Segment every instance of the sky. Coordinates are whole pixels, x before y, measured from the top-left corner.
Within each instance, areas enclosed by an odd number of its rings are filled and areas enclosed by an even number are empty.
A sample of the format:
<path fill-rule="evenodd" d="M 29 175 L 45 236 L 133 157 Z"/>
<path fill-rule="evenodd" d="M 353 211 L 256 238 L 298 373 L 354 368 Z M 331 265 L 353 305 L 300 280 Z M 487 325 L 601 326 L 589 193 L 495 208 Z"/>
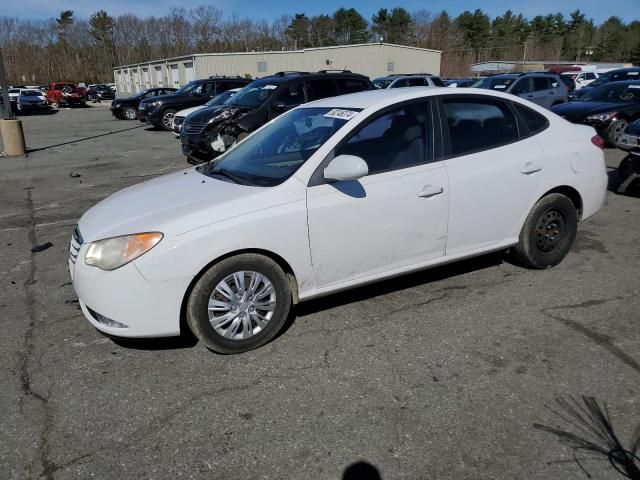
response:
<path fill-rule="evenodd" d="M 10 16 L 25 19 L 45 19 L 57 16 L 61 10 L 73 10 L 77 17 L 85 18 L 102 7 L 112 15 L 132 13 L 142 16 L 160 16 L 166 14 L 172 6 L 180 6 L 187 9 L 201 5 L 213 5 L 223 11 L 226 16 L 238 15 L 242 17 L 247 16 L 255 20 L 262 19 L 271 20 L 283 14 L 305 13 L 309 16 L 325 13 L 329 14 L 341 7 L 355 7 L 368 21 L 379 8 L 403 7 L 411 12 L 424 9 L 435 13 L 445 9 L 453 17 L 465 10 L 482 9 L 492 17 L 502 14 L 509 8 L 530 18 L 536 15 L 560 12 L 567 16 L 572 10 L 579 9 L 599 23 L 613 15 L 621 17 L 625 22 L 640 19 L 638 0 L 505 0 L 478 1 L 464 0 L 397 0 L 393 1 L 361 0 L 351 2 L 336 0 L 300 0 L 296 1 L 274 0 L 108 0 L 101 1 L 88 0 L 0 0 L 0 16 Z"/>

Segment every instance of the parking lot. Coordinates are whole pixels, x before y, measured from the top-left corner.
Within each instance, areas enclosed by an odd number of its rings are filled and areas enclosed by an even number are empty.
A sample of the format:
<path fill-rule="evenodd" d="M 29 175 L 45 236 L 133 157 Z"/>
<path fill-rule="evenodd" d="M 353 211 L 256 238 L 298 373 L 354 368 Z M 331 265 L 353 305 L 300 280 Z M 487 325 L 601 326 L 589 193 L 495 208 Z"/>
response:
<path fill-rule="evenodd" d="M 606 206 L 580 228 L 571 254 L 556 268 L 539 271 L 518 268 L 503 254 L 491 255 L 373 285 L 300 305 L 292 324 L 278 339 L 257 350 L 234 356 L 215 355 L 191 338 L 126 342 L 105 338 L 82 317 L 66 266 L 72 226 L 86 209 L 117 190 L 188 166 L 173 135 L 133 122 L 113 120 L 105 105 L 23 117 L 29 158 L 0 158 L 0 326 L 0 410 L 0 478 L 96 479 L 159 478 L 232 479 L 368 479 L 583 479 L 585 469 L 596 479 L 621 479 L 605 457 L 578 452 L 581 467 L 558 438 L 533 426 L 537 424 L 572 428 L 550 410 L 558 397 L 589 395 L 607 403 L 615 431 L 626 446 L 640 420 L 640 198 L 609 193 Z M 614 190 L 622 151 L 606 150 L 611 186 Z M 380 475 L 357 476 L 356 462 L 368 462 Z"/>

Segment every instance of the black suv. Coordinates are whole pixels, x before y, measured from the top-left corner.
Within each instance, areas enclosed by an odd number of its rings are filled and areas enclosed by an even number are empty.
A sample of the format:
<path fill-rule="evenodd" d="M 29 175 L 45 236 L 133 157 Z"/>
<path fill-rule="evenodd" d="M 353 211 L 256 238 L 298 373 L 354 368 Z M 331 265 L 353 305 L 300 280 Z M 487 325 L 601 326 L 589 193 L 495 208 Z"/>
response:
<path fill-rule="evenodd" d="M 115 93 L 109 86 L 101 84 L 93 85 L 88 88 L 87 95 L 88 100 L 95 102 L 99 102 L 103 100 L 111 100 L 115 99 Z"/>
<path fill-rule="evenodd" d="M 610 82 L 625 81 L 631 81 L 640 80 L 640 67 L 630 67 L 612 70 L 599 74 L 599 76 L 596 80 L 580 89 L 574 91 L 569 97 L 570 101 L 580 100 L 582 97 L 587 95 L 596 88 L 602 85 Z"/>
<path fill-rule="evenodd" d="M 221 154 L 240 140 L 272 119 L 289 110 L 304 103 L 324 98 L 375 89 L 368 77 L 346 71 L 321 71 L 316 73 L 300 72 L 280 72 L 253 82 L 230 98 L 224 105 L 208 107 L 192 113 L 186 118 L 181 131 L 182 150 L 191 163 L 210 160 Z"/>
<path fill-rule="evenodd" d="M 161 87 L 147 89 L 130 97 L 117 99 L 112 101 L 110 109 L 114 117 L 121 119 L 131 120 L 135 120 L 137 117 L 138 106 L 142 100 L 149 99 L 159 96 L 170 95 L 174 93 L 178 89 Z"/>
<path fill-rule="evenodd" d="M 173 118 L 176 112 L 188 108 L 204 104 L 217 94 L 235 88 L 241 88 L 250 83 L 250 80 L 239 77 L 210 77 L 209 79 L 195 80 L 190 82 L 172 94 L 143 100 L 138 107 L 138 118 L 142 121 L 147 121 L 157 128 L 161 128 L 168 131 L 173 129 Z"/>

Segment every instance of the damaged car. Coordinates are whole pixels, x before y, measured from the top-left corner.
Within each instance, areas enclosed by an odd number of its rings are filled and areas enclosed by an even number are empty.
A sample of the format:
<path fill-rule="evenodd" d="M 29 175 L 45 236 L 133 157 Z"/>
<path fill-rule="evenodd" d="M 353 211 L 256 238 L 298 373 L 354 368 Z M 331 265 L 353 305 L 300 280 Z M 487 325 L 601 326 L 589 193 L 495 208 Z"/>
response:
<path fill-rule="evenodd" d="M 238 92 L 222 106 L 213 106 L 196 111 L 186 118 L 181 129 L 182 152 L 191 164 L 210 160 L 225 152 L 252 132 L 279 115 L 300 105 L 315 100 L 351 93 L 374 89 L 368 77 L 346 71 L 321 71 L 316 73 L 300 72 L 280 72 L 275 75 L 256 80 Z"/>

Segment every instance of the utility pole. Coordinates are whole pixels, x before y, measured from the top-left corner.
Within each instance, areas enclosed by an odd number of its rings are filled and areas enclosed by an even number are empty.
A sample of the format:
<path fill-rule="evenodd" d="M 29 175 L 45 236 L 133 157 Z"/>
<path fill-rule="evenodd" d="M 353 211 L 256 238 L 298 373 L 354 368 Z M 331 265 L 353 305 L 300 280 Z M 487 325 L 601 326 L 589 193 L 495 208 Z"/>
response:
<path fill-rule="evenodd" d="M 8 93 L 8 88 L 2 51 L 0 48 L 0 86 L 2 89 L 3 119 L 0 120 L 0 133 L 3 143 L 5 156 L 20 156 L 25 155 L 26 151 L 25 141 L 21 121 L 15 118 L 12 108 Z"/>
<path fill-rule="evenodd" d="M 4 120 L 9 120 L 14 118 L 14 114 L 10 104 L 10 100 L 8 92 L 8 88 L 3 58 L 2 54 L 2 50 L 0 48 L 0 87 L 2 90 L 3 117 Z"/>

